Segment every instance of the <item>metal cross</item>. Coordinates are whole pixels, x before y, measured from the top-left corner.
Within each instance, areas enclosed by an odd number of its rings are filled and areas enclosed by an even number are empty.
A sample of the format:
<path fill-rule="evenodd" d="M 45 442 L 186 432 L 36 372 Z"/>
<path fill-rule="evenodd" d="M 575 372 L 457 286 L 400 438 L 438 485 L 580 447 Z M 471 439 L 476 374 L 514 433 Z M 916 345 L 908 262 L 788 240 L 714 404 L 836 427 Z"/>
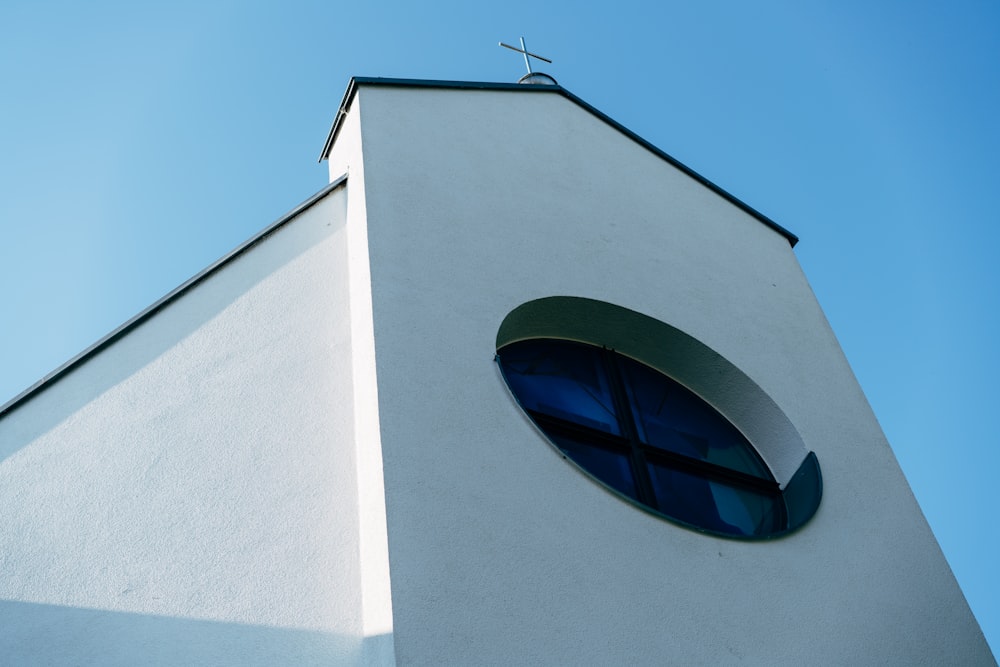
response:
<path fill-rule="evenodd" d="M 498 43 L 501 46 L 523 54 L 528 73 L 529 74 L 533 73 L 530 61 L 529 56 L 551 64 L 552 61 L 539 55 L 531 53 L 526 50 L 524 37 L 520 37 L 520 43 L 521 47 L 519 50 L 517 47 L 509 45 L 503 42 Z"/>

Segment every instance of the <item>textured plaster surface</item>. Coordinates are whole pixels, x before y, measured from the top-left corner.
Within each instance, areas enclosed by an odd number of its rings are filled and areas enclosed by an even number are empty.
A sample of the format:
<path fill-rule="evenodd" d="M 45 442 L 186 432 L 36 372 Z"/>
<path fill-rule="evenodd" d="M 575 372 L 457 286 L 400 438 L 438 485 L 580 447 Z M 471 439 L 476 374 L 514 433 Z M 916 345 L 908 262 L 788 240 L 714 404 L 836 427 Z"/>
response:
<path fill-rule="evenodd" d="M 373 322 L 362 139 L 358 109 L 360 102 L 356 99 L 354 106 L 343 123 L 344 132 L 334 151 L 328 156 L 331 183 L 346 175 L 348 203 L 346 225 L 347 240 L 350 328 L 352 347 L 353 418 L 357 457 L 358 502 L 361 519 L 358 546 L 361 564 L 362 624 L 364 635 L 372 639 L 366 648 L 365 659 L 368 664 L 395 664 L 392 637 L 393 624 L 384 493 Z"/>
<path fill-rule="evenodd" d="M 400 664 L 993 664 L 988 648 L 785 238 L 717 196 L 580 108 L 555 94 L 362 86 L 357 96 L 364 141 L 364 174 L 396 651 Z M 497 329 L 509 311 L 530 300 L 556 295 L 579 296 L 619 305 L 668 323 L 716 351 L 764 390 L 789 419 L 822 466 L 826 492 L 818 513 L 801 531 L 774 542 L 742 542 L 704 536 L 657 519 L 614 497 L 563 461 L 514 404 L 493 362 Z"/>
<path fill-rule="evenodd" d="M 357 464 L 354 446 L 345 195 L 342 187 L 195 287 L 138 328 L 8 414 L 0 424 L 0 664 L 212 664 L 216 665 L 357 664 L 378 637 L 363 638 Z"/>

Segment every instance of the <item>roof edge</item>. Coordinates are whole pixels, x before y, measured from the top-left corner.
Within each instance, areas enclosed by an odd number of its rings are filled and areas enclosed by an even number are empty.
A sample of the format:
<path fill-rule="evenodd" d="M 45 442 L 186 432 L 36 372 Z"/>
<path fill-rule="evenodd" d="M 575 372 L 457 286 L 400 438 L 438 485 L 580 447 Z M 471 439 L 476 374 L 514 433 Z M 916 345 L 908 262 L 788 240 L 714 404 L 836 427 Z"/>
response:
<path fill-rule="evenodd" d="M 799 242 L 798 236 L 773 220 L 682 163 L 626 127 L 559 85 L 536 84 L 528 85 L 513 83 L 478 82 L 370 77 L 352 77 L 349 83 L 330 129 L 328 136 L 317 162 L 326 160 L 339 132 L 345 115 L 360 85 L 428 88 L 530 92 L 547 92 L 559 94 L 582 108 L 673 166 L 786 238 L 792 248 Z"/>
<path fill-rule="evenodd" d="M 225 266 L 268 237 L 317 203 L 327 195 L 342 186 L 347 181 L 347 174 L 329 184 L 274 222 L 186 281 L 80 353 L 51 372 L 6 403 L 0 406 L 0 420 L 26 402 L 144 323 L 166 307 Z"/>

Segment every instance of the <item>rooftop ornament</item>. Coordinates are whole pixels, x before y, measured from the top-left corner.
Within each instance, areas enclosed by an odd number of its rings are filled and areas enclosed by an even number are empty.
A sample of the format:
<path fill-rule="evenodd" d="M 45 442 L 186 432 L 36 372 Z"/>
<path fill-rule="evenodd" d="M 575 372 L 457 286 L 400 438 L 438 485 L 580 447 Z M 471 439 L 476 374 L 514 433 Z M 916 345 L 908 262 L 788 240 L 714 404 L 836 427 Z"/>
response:
<path fill-rule="evenodd" d="M 539 55 L 527 51 L 524 38 L 520 37 L 520 48 L 507 44 L 501 41 L 499 45 L 522 54 L 527 68 L 527 74 L 521 77 L 517 83 L 527 84 L 558 85 L 555 79 L 549 75 L 541 72 L 536 72 L 532 70 L 530 58 L 535 58 L 545 62 L 551 64 L 551 60 Z"/>

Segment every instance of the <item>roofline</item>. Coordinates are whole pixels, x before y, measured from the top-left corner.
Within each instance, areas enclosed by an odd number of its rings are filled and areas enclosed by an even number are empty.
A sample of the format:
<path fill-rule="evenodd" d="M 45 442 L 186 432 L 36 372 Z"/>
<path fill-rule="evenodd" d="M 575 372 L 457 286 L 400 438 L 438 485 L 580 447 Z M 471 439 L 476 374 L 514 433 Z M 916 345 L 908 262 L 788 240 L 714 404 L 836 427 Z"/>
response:
<path fill-rule="evenodd" d="M 346 182 L 348 176 L 344 175 L 329 184 L 274 222 L 183 283 L 141 312 L 53 371 L 0 407 L 0 420 L 8 414 L 122 338 L 215 273 L 273 234 L 292 220 L 303 213 Z"/>
<path fill-rule="evenodd" d="M 327 158 L 341 128 L 343 119 L 360 85 L 441 89 L 486 90 L 497 91 L 513 91 L 525 93 L 555 93 L 564 97 L 661 158 L 673 166 L 786 238 L 793 248 L 800 239 L 795 234 L 685 165 L 651 143 L 559 85 L 452 81 L 367 77 L 352 77 L 331 126 L 328 136 L 318 160 L 320 163 Z"/>

